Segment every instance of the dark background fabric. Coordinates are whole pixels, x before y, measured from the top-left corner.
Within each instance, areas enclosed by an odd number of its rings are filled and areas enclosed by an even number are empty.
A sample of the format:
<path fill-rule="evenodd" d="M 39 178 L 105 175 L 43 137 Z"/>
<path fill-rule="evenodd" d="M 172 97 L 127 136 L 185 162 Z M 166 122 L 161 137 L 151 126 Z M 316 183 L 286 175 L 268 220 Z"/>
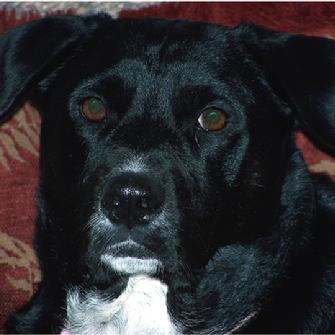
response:
<path fill-rule="evenodd" d="M 0 126 L 0 333 L 4 321 L 9 313 L 29 299 L 41 278 L 33 249 L 33 235 L 36 212 L 35 197 L 38 179 L 39 117 L 36 110 L 26 103 L 9 121 Z M 209 21 L 229 26 L 243 22 L 253 22 L 274 29 L 335 38 L 335 3 L 223 3 L 188 3 L 163 3 L 135 10 L 124 10 L 119 15 L 123 17 L 132 17 L 155 16 Z M 335 181 L 335 160 L 316 148 L 302 133 L 297 133 L 297 143 L 302 150 L 311 170 L 329 174 Z M 25 13 L 20 13 L 20 18 L 15 11 L 0 7 L 0 33 L 16 25 L 40 17 L 36 3 L 36 9 Z M 77 7 L 69 8 L 64 12 L 58 12 L 55 14 L 84 12 Z"/>

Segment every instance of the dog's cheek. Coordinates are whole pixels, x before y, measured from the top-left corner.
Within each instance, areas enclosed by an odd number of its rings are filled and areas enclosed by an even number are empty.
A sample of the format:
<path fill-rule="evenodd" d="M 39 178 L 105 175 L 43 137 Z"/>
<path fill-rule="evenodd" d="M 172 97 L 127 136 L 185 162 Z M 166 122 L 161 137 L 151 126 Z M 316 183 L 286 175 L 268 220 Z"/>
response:
<path fill-rule="evenodd" d="M 53 190 L 58 190 L 63 186 L 67 192 L 72 191 L 82 171 L 87 154 L 87 148 L 85 144 L 76 133 L 76 130 L 71 120 L 66 117 L 51 118 L 51 116 L 46 118 L 46 120 L 42 120 L 41 137 L 41 167 L 42 179 L 49 182 Z"/>
<path fill-rule="evenodd" d="M 188 160 L 189 164 L 188 168 L 179 170 L 175 175 L 177 194 L 177 205 L 180 215 L 180 221 L 178 227 L 178 241 L 179 257 L 184 258 L 189 267 L 196 267 L 206 264 L 208 257 L 208 229 L 206 227 L 206 219 L 208 215 L 208 210 L 206 207 L 206 200 L 208 197 L 208 176 L 205 162 L 193 157 Z"/>

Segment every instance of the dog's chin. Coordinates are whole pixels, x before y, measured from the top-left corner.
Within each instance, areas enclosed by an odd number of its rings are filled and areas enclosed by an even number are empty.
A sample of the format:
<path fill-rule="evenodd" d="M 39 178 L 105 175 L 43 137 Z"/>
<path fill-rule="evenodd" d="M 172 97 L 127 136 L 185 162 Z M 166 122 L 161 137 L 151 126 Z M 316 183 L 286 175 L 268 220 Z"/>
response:
<path fill-rule="evenodd" d="M 100 256 L 100 261 L 108 270 L 119 274 L 130 275 L 143 274 L 153 276 L 157 274 L 162 271 L 163 267 L 162 261 L 158 260 L 156 255 L 143 246 L 133 241 L 126 241 L 124 242 L 118 243 L 109 248 L 107 251 Z"/>

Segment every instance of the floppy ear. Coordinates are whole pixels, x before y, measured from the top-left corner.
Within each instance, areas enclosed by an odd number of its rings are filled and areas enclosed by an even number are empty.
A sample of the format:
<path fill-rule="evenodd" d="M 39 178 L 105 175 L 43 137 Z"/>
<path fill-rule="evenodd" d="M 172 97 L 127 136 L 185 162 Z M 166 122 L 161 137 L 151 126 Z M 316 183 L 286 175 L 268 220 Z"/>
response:
<path fill-rule="evenodd" d="M 54 16 L 35 21 L 13 28 L 3 35 L 0 35 L 0 121 L 4 119 L 17 109 L 37 83 L 65 59 L 70 56 L 84 38 L 88 30 L 84 23 L 84 18 L 73 16 Z"/>
<path fill-rule="evenodd" d="M 280 87 L 282 96 L 291 107 L 298 123 L 315 142 L 323 148 L 330 151 L 331 153 L 335 153 L 335 41 L 325 38 L 279 33 L 264 30 L 259 34 L 263 35 L 259 45 L 265 66 L 265 71 L 268 72 L 270 82 L 275 80 L 277 88 Z"/>

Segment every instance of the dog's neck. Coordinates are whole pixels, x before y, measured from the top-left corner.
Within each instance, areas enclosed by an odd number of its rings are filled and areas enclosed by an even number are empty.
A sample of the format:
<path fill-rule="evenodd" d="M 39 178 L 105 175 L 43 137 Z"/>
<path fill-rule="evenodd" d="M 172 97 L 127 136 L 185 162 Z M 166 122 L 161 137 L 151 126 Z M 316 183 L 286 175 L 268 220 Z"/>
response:
<path fill-rule="evenodd" d="M 86 293 L 84 297 L 80 297 L 78 290 L 73 290 L 69 292 L 67 300 L 67 317 L 66 328 L 73 334 L 79 333 L 85 335 L 99 334 L 104 335 L 134 335 L 138 334 L 167 335 L 175 335 L 180 334 L 178 328 L 172 320 L 168 312 L 166 302 L 167 286 L 158 280 L 144 275 L 135 275 L 130 277 L 126 288 L 117 299 L 109 301 L 105 300 L 97 294 L 92 292 Z"/>

